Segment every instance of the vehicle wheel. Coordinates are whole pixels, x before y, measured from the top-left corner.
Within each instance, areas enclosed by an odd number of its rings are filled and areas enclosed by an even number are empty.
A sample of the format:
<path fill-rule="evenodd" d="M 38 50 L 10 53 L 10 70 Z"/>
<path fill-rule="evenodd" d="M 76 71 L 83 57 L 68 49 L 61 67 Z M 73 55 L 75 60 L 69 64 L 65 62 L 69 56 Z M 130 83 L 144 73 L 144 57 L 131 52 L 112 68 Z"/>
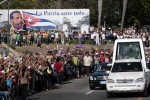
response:
<path fill-rule="evenodd" d="M 95 87 L 94 86 L 90 86 L 90 90 L 95 90 Z"/>
<path fill-rule="evenodd" d="M 113 97 L 113 94 L 107 91 L 106 90 L 107 98 L 109 98 Z"/>
<path fill-rule="evenodd" d="M 143 98 L 144 97 L 147 97 L 148 96 L 148 92 L 146 87 L 145 89 L 142 93 Z"/>

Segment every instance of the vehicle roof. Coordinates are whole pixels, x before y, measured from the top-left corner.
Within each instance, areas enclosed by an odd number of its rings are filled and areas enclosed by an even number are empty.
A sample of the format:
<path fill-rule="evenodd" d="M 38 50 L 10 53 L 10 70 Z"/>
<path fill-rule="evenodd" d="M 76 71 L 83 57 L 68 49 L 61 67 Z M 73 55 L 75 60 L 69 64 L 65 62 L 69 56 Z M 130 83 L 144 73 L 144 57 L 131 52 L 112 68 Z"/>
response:
<path fill-rule="evenodd" d="M 140 38 L 127 38 L 123 39 L 118 39 L 114 41 L 116 42 L 131 42 L 142 41 L 142 39 Z"/>
<path fill-rule="evenodd" d="M 122 59 L 120 60 L 116 60 L 115 63 L 126 62 L 141 62 L 141 60 L 139 59 Z"/>
<path fill-rule="evenodd" d="M 8 94 L 8 91 L 0 91 L 0 94 Z"/>

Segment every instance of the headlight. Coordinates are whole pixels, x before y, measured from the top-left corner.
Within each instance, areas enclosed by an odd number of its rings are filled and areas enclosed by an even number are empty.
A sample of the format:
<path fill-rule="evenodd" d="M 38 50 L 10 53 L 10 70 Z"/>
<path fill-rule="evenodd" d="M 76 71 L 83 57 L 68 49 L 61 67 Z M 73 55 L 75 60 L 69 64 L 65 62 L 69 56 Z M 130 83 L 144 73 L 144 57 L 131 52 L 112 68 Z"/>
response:
<path fill-rule="evenodd" d="M 144 82 L 144 78 L 139 78 L 135 80 L 136 83 L 143 82 Z"/>
<path fill-rule="evenodd" d="M 94 79 L 93 76 L 90 76 L 90 80 L 93 80 Z"/>
<path fill-rule="evenodd" d="M 116 82 L 112 79 L 107 79 L 107 83 L 114 83 Z"/>
<path fill-rule="evenodd" d="M 96 80 L 96 77 L 94 77 L 94 80 Z"/>

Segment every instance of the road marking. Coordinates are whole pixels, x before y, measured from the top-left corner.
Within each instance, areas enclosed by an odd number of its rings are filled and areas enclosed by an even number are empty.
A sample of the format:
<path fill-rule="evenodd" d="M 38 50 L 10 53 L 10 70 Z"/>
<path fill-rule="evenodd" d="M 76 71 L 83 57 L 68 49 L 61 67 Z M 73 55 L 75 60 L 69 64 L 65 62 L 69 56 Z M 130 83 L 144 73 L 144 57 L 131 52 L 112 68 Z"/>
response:
<path fill-rule="evenodd" d="M 87 95 L 92 93 L 93 91 L 94 93 L 94 90 L 90 90 L 90 91 L 86 93 Z"/>
<path fill-rule="evenodd" d="M 138 97 L 138 100 L 142 100 L 142 97 Z"/>

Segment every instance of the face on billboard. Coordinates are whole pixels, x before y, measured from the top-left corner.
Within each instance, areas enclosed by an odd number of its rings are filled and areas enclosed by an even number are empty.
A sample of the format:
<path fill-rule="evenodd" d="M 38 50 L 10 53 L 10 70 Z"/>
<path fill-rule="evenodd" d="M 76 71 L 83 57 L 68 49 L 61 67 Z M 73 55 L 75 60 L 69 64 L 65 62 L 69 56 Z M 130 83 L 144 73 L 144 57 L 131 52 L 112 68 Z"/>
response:
<path fill-rule="evenodd" d="M 20 12 L 16 11 L 15 13 L 15 11 L 11 13 L 10 18 L 10 22 L 14 30 L 19 30 L 23 28 L 23 23 L 24 25 L 23 18 Z"/>

